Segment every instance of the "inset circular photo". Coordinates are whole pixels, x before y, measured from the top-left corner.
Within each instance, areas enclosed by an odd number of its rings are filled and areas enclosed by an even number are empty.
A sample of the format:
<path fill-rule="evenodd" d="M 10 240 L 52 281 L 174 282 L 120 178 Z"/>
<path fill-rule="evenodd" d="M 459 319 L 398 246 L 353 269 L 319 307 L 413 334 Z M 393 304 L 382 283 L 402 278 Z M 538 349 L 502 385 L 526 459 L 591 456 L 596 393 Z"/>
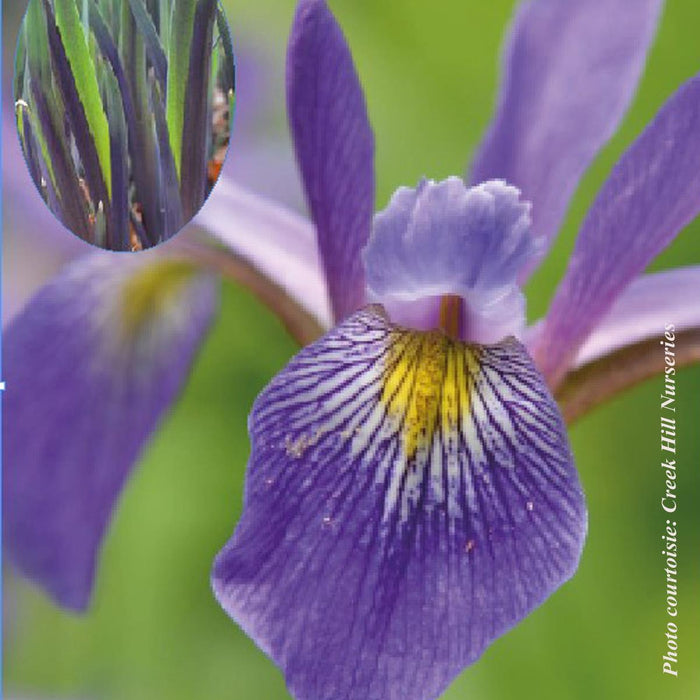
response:
<path fill-rule="evenodd" d="M 30 0 L 18 40 L 15 70 L 15 106 L 19 138 L 29 171 L 44 201 L 61 222 L 77 236 L 98 247 L 118 251 L 138 251 L 152 247 L 174 236 L 198 211 L 215 185 L 227 152 L 235 105 L 235 64 L 231 37 L 224 11 L 216 0 Z"/>

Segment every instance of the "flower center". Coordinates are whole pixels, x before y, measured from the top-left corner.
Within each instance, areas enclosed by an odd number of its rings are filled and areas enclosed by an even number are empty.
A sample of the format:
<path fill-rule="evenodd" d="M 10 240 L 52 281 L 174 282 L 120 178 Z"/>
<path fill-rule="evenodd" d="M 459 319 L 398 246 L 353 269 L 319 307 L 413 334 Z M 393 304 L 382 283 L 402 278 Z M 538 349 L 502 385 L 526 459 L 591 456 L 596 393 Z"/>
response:
<path fill-rule="evenodd" d="M 540 253 L 542 241 L 532 236 L 530 226 L 530 203 L 521 201 L 518 189 L 496 179 L 468 189 L 460 178 L 452 177 L 438 183 L 424 180 L 414 189 L 399 187 L 385 210 L 376 215 L 372 234 L 364 252 L 369 300 L 383 304 L 394 323 L 421 330 L 440 329 L 453 338 L 479 343 L 495 343 L 508 336 L 520 336 L 525 324 L 525 299 L 517 283 L 518 272 Z"/>

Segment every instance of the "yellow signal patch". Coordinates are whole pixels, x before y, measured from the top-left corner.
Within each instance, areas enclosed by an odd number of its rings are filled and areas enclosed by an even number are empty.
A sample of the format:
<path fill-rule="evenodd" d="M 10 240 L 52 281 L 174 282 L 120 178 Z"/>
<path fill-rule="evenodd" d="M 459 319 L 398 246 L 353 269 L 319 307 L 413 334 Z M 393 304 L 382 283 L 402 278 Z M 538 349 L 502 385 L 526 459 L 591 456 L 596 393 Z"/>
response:
<path fill-rule="evenodd" d="M 471 386 L 475 375 L 479 370 L 479 349 L 448 337 L 442 331 L 416 332 L 396 329 L 390 336 L 389 349 L 384 369 L 382 401 L 387 407 L 389 415 L 401 425 L 404 454 L 409 459 L 415 457 L 419 450 L 428 450 L 438 427 L 447 434 L 456 430 L 461 416 L 469 411 Z"/>
<path fill-rule="evenodd" d="M 157 263 L 146 265 L 127 281 L 122 290 L 122 320 L 124 334 L 128 337 L 135 335 L 154 318 L 159 316 L 169 304 L 173 302 L 185 284 L 191 280 L 196 271 L 192 264 L 182 260 L 165 259 Z"/>

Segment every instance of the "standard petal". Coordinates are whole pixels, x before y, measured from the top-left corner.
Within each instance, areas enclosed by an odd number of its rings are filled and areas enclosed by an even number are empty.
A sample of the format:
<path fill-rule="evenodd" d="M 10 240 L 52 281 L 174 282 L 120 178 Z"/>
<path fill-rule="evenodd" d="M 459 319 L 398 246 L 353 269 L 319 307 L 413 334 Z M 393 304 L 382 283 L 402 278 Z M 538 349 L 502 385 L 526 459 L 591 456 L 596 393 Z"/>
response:
<path fill-rule="evenodd" d="M 556 292 L 550 309 L 535 342 L 534 356 L 551 385 L 555 386 L 574 361 L 579 348 L 608 311 L 618 296 L 700 211 L 700 74 L 684 84 L 664 106 L 654 120 L 620 159 L 592 206 L 583 224 L 565 275 Z"/>
<path fill-rule="evenodd" d="M 134 255 L 99 253 L 75 262 L 51 283 L 42 288 L 6 330 L 4 342 L 5 395 L 3 433 L 3 536 L 10 557 L 22 573 L 46 589 L 59 604 L 78 611 L 85 608 L 89 601 L 100 543 L 115 503 L 133 465 L 161 417 L 180 392 L 216 308 L 216 286 L 212 278 L 193 269 L 189 263 L 164 257 L 160 252 Z"/>
<path fill-rule="evenodd" d="M 576 0 L 540 0 L 523 4 L 513 24 L 506 48 L 501 91 L 496 116 L 473 166 L 472 179 L 475 183 L 501 177 L 521 189 L 524 198 L 533 203 L 533 231 L 550 242 L 557 233 L 579 179 L 602 146 L 615 131 L 632 98 L 656 27 L 663 0 Z M 535 267 L 536 262 L 522 272 L 521 283 Z"/>
<path fill-rule="evenodd" d="M 252 444 L 242 520 L 213 567 L 213 588 L 222 606 L 282 669 L 296 700 L 423 700 L 436 697 L 464 667 L 477 659 L 489 643 L 512 627 L 572 575 L 577 566 L 587 526 L 584 501 L 558 409 L 522 345 L 512 338 L 492 346 L 465 345 L 437 332 L 413 332 L 390 325 L 374 306 L 367 308 L 300 353 L 257 399 L 249 423 Z"/>
<path fill-rule="evenodd" d="M 287 53 L 287 98 L 290 127 L 311 213 L 317 228 L 319 245 L 335 320 L 341 320 L 365 303 L 364 273 L 360 254 L 369 236 L 375 195 L 374 174 L 374 138 L 368 121 L 363 93 L 342 31 L 323 0 L 301 0 L 296 11 Z"/>
<path fill-rule="evenodd" d="M 675 332 L 700 327 L 700 266 L 692 266 L 641 276 L 634 280 L 621 294 L 599 324 L 578 351 L 574 363 L 574 369 L 599 359 L 622 348 L 650 338 L 664 336 L 667 324 L 672 324 Z"/>
<path fill-rule="evenodd" d="M 332 317 L 325 278 L 321 263 L 313 226 L 307 220 L 284 207 L 271 202 L 244 189 L 224 174 L 217 182 L 215 196 L 209 198 L 194 221 L 206 230 L 236 255 L 242 257 L 267 278 L 287 293 L 324 328 L 332 326 Z"/>

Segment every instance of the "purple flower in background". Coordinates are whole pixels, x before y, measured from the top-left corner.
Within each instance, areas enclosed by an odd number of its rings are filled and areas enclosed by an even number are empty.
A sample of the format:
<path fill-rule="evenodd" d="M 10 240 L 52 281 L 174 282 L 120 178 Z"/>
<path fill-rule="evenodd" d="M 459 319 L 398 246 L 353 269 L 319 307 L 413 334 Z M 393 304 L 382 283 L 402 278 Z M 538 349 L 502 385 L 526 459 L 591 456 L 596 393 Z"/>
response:
<path fill-rule="evenodd" d="M 88 604 L 100 542 L 125 479 L 158 420 L 177 395 L 217 304 L 211 269 L 245 278 L 278 310 L 296 336 L 311 343 L 261 392 L 250 415 L 251 451 L 242 519 L 213 566 L 213 590 L 224 608 L 283 670 L 292 694 L 299 699 L 435 699 L 459 672 L 566 581 L 577 568 L 586 529 L 586 509 L 563 423 L 659 368 L 644 349 L 657 338 L 662 308 L 678 321 L 674 333 L 688 337 L 680 363 L 697 359 L 698 309 L 687 299 L 700 288 L 698 267 L 644 276 L 646 266 L 700 210 L 700 76 L 682 86 L 615 166 L 582 225 L 571 261 L 544 320 L 527 328 L 522 286 L 554 239 L 577 183 L 595 155 L 615 130 L 634 92 L 660 11 L 661 0 L 600 0 L 541 0 L 521 6 L 510 33 L 498 113 L 472 168 L 470 187 L 457 177 L 396 190 L 387 208 L 374 217 L 373 139 L 357 75 L 342 33 L 323 0 L 301 0 L 292 28 L 287 65 L 288 107 L 293 138 L 314 225 L 239 189 L 224 177 L 198 219 L 225 247 L 188 239 L 132 258 L 100 253 L 75 263 L 39 293 L 13 322 L 6 334 L 6 543 L 17 566 L 67 608 L 82 609 Z M 674 290 L 661 307 L 656 291 Z"/>

